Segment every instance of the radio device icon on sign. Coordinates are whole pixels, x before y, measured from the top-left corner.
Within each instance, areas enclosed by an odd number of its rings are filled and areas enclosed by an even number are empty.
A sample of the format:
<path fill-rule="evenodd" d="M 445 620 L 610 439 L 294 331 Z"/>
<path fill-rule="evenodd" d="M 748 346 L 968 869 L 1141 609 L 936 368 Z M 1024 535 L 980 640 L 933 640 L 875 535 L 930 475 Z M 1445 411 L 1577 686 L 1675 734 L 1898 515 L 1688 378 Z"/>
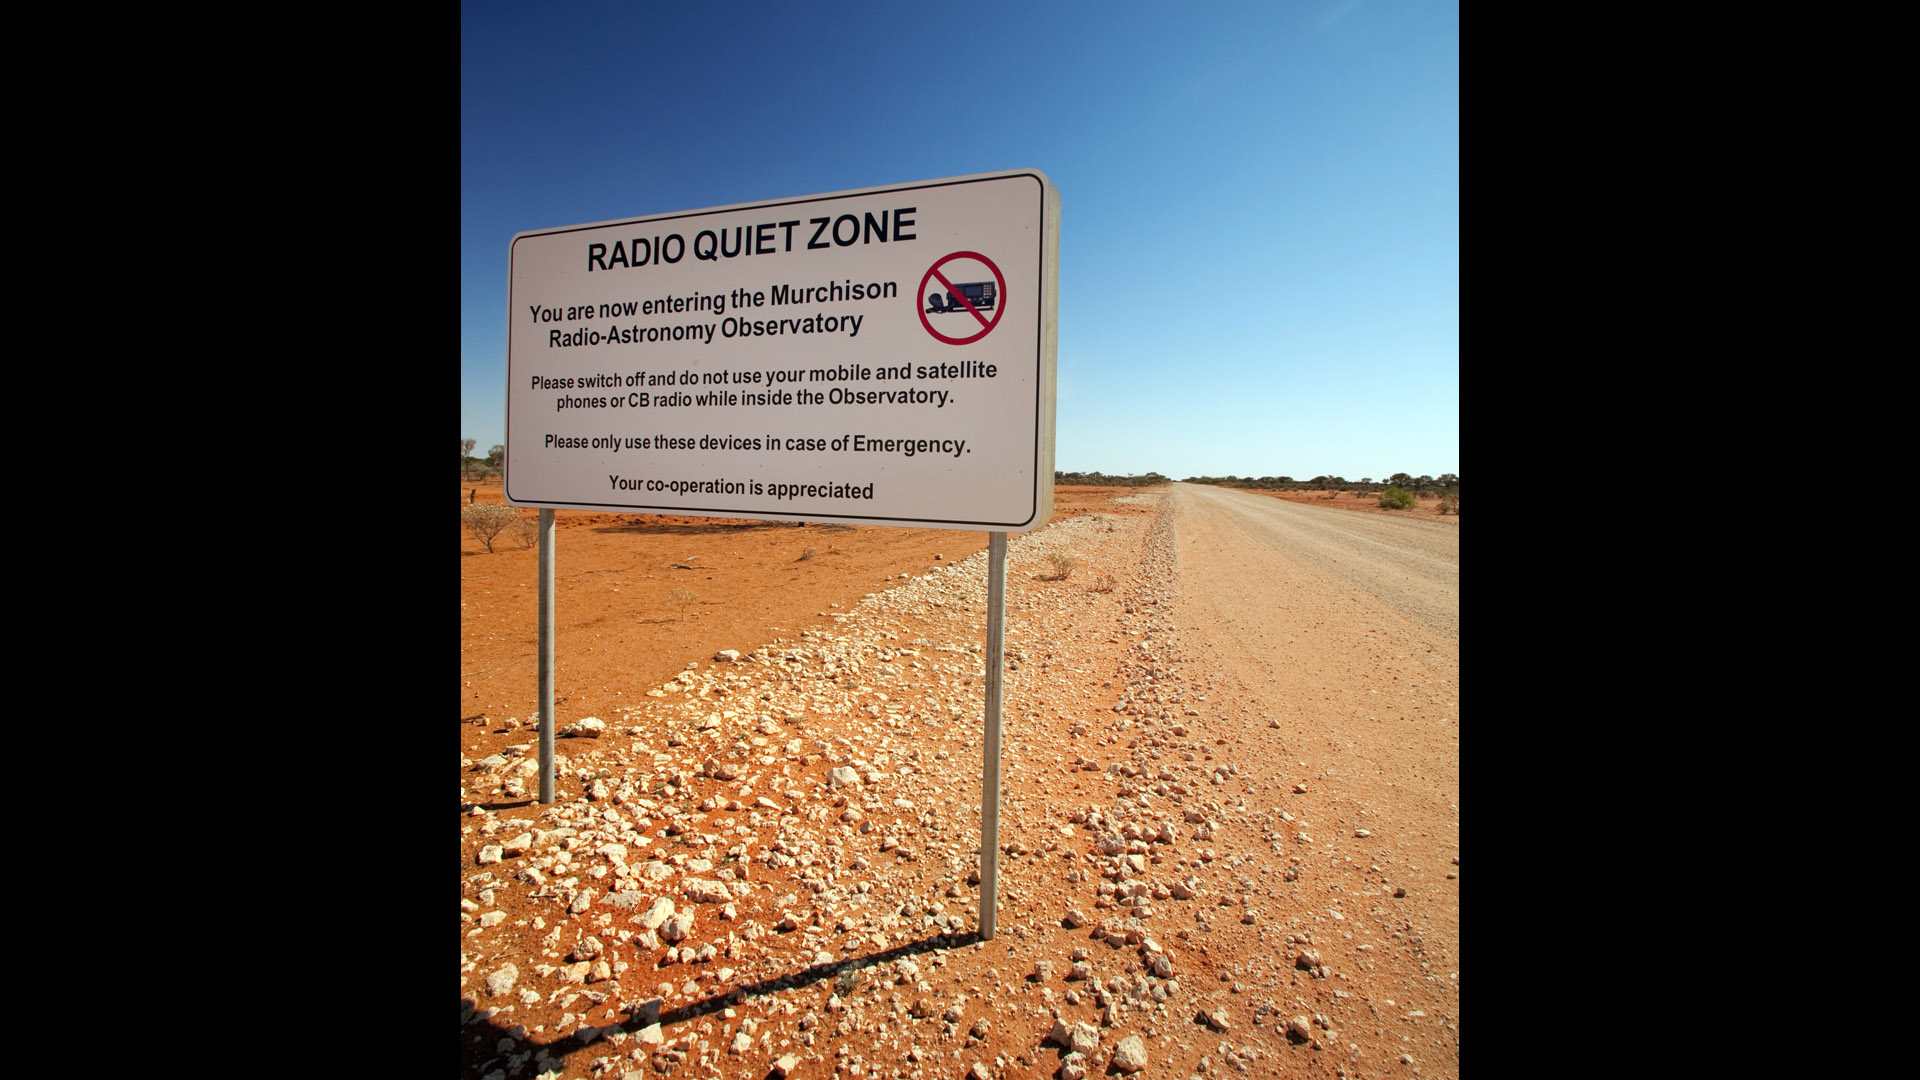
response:
<path fill-rule="evenodd" d="M 995 306 L 996 294 L 996 284 L 991 281 L 954 284 L 953 291 L 942 292 L 938 291 L 929 294 L 927 313 L 956 313 L 965 311 L 968 303 L 976 310 L 990 310 Z"/>

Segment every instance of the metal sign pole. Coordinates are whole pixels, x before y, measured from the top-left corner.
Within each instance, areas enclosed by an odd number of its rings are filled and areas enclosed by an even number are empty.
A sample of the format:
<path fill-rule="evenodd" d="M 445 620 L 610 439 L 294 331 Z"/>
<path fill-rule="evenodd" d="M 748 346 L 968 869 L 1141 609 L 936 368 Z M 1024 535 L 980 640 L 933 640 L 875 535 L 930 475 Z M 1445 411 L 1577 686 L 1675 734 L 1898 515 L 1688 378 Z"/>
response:
<path fill-rule="evenodd" d="M 985 689 L 985 735 L 983 755 L 983 797 L 982 810 L 980 935 L 984 941 L 994 939 L 996 926 L 1001 776 L 1001 717 L 1007 533 L 991 531 L 989 541 L 989 589 L 987 623 L 987 667 Z"/>
<path fill-rule="evenodd" d="M 554 735 L 555 729 L 553 683 L 552 679 L 554 654 L 553 618 L 554 600 L 554 510 L 540 509 L 538 545 L 539 570 L 538 633 L 538 659 L 540 804 L 551 804 L 555 797 Z"/>

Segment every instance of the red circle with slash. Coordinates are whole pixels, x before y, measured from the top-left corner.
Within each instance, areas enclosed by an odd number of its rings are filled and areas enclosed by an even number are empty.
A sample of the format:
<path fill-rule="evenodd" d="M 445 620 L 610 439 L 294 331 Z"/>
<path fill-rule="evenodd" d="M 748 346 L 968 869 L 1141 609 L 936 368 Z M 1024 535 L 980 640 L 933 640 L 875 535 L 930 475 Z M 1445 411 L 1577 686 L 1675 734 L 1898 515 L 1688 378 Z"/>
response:
<path fill-rule="evenodd" d="M 930 335 L 943 342 L 954 345 L 965 345 L 981 339 L 996 327 L 1005 311 L 1006 291 L 1004 277 L 998 267 L 984 255 L 968 251 L 960 251 L 949 254 L 937 261 L 924 276 L 915 297 L 915 306 L 922 324 Z M 993 315 L 990 320 L 980 312 L 968 298 L 941 273 L 941 268 L 955 259 L 975 259 L 993 272 L 997 287 Z M 924 306 L 928 283 L 937 279 L 950 296 L 956 297 L 969 315 L 980 324 L 980 329 L 969 336 L 959 337 L 943 334 L 931 324 Z"/>

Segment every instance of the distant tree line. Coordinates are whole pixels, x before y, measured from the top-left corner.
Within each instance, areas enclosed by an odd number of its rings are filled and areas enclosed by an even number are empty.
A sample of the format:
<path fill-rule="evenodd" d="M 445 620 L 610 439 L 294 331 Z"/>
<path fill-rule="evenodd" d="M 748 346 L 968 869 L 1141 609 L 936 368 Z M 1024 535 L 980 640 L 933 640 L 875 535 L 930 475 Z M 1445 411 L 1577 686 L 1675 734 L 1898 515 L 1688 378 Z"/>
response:
<path fill-rule="evenodd" d="M 1157 472 L 1119 476 L 1110 476 L 1097 471 L 1088 473 L 1055 471 L 1055 483 L 1059 485 L 1078 485 L 1142 487 L 1172 483 L 1171 479 Z"/>
<path fill-rule="evenodd" d="M 484 458 L 476 458 L 471 455 L 476 443 L 475 439 L 463 437 L 461 441 L 461 479 L 466 480 L 480 480 L 499 479 L 503 474 L 504 446 L 498 445 L 491 447 Z"/>
<path fill-rule="evenodd" d="M 1188 477 L 1182 482 L 1259 490 L 1307 490 L 1324 491 L 1379 492 L 1389 488 L 1396 488 L 1422 495 L 1458 495 L 1459 479 L 1458 474 L 1448 473 L 1436 477 L 1429 475 L 1414 476 L 1401 472 L 1379 481 L 1369 478 L 1350 481 L 1340 476 L 1318 475 L 1306 480 L 1297 480 L 1289 476 L 1242 477 L 1231 475 L 1222 477 L 1204 476 Z"/>

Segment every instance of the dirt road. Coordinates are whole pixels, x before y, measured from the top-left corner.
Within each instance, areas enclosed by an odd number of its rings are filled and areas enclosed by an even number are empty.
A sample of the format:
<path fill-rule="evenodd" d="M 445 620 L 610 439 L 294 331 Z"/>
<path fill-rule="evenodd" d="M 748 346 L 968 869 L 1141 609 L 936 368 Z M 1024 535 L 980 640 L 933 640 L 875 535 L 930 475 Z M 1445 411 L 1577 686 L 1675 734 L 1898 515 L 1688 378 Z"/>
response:
<path fill-rule="evenodd" d="M 1457 661 L 1459 601 L 1459 526 L 1323 510 L 1239 491 L 1180 483 L 1172 488 L 1182 520 L 1183 557 L 1196 560 L 1182 569 L 1218 575 L 1223 554 L 1227 564 L 1260 568 L 1265 591 L 1291 588 L 1290 581 L 1313 580 L 1371 597 L 1370 614 L 1418 624 L 1430 641 Z M 1247 600 L 1241 588 L 1231 587 L 1211 591 L 1216 601 Z M 1255 611 L 1242 603 L 1243 615 Z"/>
<path fill-rule="evenodd" d="M 1459 536 L 1457 524 L 1406 521 L 1295 504 L 1247 493 L 1180 483 L 1171 489 L 1178 543 L 1180 620 L 1195 637 L 1210 677 L 1243 716 L 1269 718 L 1246 739 L 1271 777 L 1299 779 L 1290 794 L 1295 848 L 1307 854 L 1302 873 L 1316 872 L 1326 907 L 1319 924 L 1335 923 L 1339 944 L 1352 952 L 1375 996 L 1394 1003 L 1374 1014 L 1416 1017 L 1397 1036 L 1427 1044 L 1412 1056 L 1433 1063 L 1436 1051 L 1457 1065 L 1459 765 Z"/>
<path fill-rule="evenodd" d="M 462 683 L 462 1075 L 618 1077 L 633 1069 L 702 1076 L 1064 1078 L 1145 1070 L 1143 1076 L 1458 1076 L 1458 529 L 1196 486 L 1081 493 L 1084 512 L 1009 543 L 1003 804 L 996 940 L 977 940 L 985 554 L 868 566 L 870 542 L 905 559 L 896 530 L 836 532 L 830 556 L 867 569 L 815 580 L 819 619 L 794 634 L 766 625 L 730 661 L 676 642 L 686 623 L 609 617 L 659 556 L 632 548 L 653 534 L 582 525 L 556 549 L 579 569 L 638 566 L 568 601 L 585 627 L 560 638 L 558 664 L 578 695 L 560 711 L 563 728 L 597 709 L 600 730 L 560 739 L 559 799 L 549 808 L 528 800 L 532 731 L 506 711 L 525 712 L 524 616 L 481 602 L 524 570 L 463 554 L 463 654 L 491 649 L 504 681 Z M 792 570 L 754 570 L 760 529 L 674 533 L 673 561 L 739 567 L 734 595 L 774 603 Z M 660 657 L 659 674 L 636 674 L 633 650 Z"/>

